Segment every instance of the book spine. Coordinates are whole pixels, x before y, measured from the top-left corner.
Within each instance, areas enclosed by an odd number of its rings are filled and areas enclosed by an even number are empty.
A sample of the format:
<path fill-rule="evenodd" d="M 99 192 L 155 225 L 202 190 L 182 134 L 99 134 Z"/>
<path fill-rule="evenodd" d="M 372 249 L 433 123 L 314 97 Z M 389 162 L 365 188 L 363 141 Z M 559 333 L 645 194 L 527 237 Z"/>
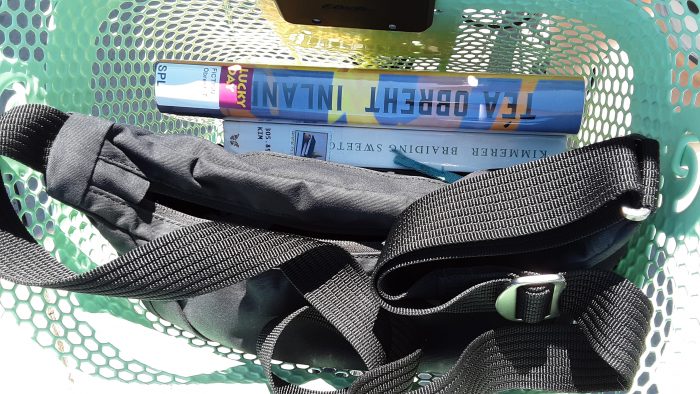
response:
<path fill-rule="evenodd" d="M 506 131 L 577 134 L 581 123 L 584 103 L 585 84 L 584 80 L 565 77 L 411 72 L 376 70 L 348 70 L 290 67 L 177 63 L 163 61 L 156 65 L 155 97 L 158 107 L 162 112 L 189 115 L 259 119 L 297 122 L 402 128 L 439 129 L 462 131 Z"/>
<path fill-rule="evenodd" d="M 487 169 L 502 168 L 561 153 L 566 150 L 566 135 L 537 135 L 506 133 L 461 133 L 417 130 L 369 128 L 346 126 L 333 126 L 224 120 L 225 149 L 234 153 L 266 151 L 324 160 L 367 168 L 396 169 L 404 168 L 394 163 L 395 150 L 416 161 L 440 170 L 456 172 L 470 172 Z"/>

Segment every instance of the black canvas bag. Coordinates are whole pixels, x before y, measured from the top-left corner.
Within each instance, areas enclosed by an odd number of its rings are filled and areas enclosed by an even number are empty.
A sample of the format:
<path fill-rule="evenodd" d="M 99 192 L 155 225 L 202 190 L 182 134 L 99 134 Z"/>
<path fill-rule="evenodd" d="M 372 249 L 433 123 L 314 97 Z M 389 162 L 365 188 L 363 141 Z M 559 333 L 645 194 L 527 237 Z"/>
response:
<path fill-rule="evenodd" d="M 10 157 L 46 174 L 48 194 L 84 212 L 121 254 L 117 260 L 84 274 L 73 274 L 34 242 L 17 218 L 7 196 L 0 196 L 0 277 L 23 284 L 139 299 L 154 313 L 202 337 L 249 352 L 258 352 L 275 392 L 308 392 L 276 378 L 270 371 L 270 358 L 315 365 L 369 370 L 345 391 L 366 393 L 402 392 L 408 389 L 418 368 L 446 373 L 419 392 L 495 392 L 513 388 L 571 391 L 616 390 L 630 386 L 641 355 L 652 309 L 647 299 L 633 284 L 611 272 L 638 223 L 655 210 L 658 190 L 658 143 L 639 136 L 617 138 L 541 160 L 495 171 L 474 174 L 450 185 L 431 180 L 270 153 L 233 155 L 206 141 L 183 135 L 158 135 L 133 127 L 31 104 L 11 111 L 0 118 L 0 155 Z"/>

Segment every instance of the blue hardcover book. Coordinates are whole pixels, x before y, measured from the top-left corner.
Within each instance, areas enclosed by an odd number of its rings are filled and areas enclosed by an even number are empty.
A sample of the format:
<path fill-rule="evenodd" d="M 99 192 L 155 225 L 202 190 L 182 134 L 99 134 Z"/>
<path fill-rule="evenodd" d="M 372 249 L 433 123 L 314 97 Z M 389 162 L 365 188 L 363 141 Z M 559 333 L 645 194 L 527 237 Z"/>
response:
<path fill-rule="evenodd" d="M 225 120 L 224 124 L 225 138 L 225 149 L 235 153 L 268 151 L 324 160 L 367 168 L 396 169 L 406 168 L 395 163 L 396 152 L 420 163 L 442 171 L 459 172 L 469 172 L 506 167 L 558 154 L 566 150 L 566 135 L 545 135 L 540 134 L 477 132 L 463 133 L 427 130 L 370 128 L 361 127 Z"/>
<path fill-rule="evenodd" d="M 156 103 L 162 112 L 179 114 L 297 122 L 395 128 L 436 129 L 459 131 L 505 131 L 577 134 L 581 123 L 584 103 L 585 83 L 582 78 L 535 75 L 443 73 L 417 71 L 340 69 L 282 66 L 200 63 L 180 63 L 161 60 L 156 66 Z"/>

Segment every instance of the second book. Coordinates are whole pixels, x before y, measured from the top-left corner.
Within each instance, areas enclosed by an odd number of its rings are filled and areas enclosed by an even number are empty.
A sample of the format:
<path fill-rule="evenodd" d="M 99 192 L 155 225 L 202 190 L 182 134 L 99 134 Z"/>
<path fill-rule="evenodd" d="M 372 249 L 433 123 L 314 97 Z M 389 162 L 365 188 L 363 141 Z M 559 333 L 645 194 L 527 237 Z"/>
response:
<path fill-rule="evenodd" d="M 567 138 L 563 135 L 538 135 L 514 133 L 445 132 L 435 131 L 300 124 L 225 120 L 224 125 L 226 151 L 237 153 L 267 151 L 323 160 L 362 167 L 384 169 L 406 169 L 395 161 L 398 156 L 404 156 L 422 164 L 438 170 L 463 173 L 507 167 L 565 152 Z"/>

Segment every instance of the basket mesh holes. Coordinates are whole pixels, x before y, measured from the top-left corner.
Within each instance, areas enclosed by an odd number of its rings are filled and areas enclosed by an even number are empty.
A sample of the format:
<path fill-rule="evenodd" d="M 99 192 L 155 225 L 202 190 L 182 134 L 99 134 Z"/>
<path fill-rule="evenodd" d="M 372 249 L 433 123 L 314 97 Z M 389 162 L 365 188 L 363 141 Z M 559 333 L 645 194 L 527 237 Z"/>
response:
<path fill-rule="evenodd" d="M 92 52 L 65 51 L 64 58 L 51 58 L 52 63 L 65 64 L 89 63 L 86 74 L 69 67 L 62 71 L 71 83 L 49 82 L 49 91 L 55 92 L 49 103 L 67 108 L 87 105 L 91 113 L 118 121 L 143 125 L 155 131 L 171 130 L 198 135 L 217 142 L 221 123 L 186 117 L 161 116 L 152 104 L 152 62 L 160 57 L 219 61 L 284 62 L 297 61 L 328 65 L 432 70 L 512 72 L 585 76 L 588 84 L 584 123 L 578 141 L 570 141 L 573 147 L 642 129 L 638 113 L 634 121 L 629 111 L 635 91 L 652 82 L 662 94 L 663 103 L 680 112 L 700 107 L 698 1 L 631 0 L 651 18 L 638 23 L 655 23 L 670 51 L 672 67 L 661 81 L 646 81 L 634 75 L 646 64 L 631 64 L 625 47 L 618 44 L 615 33 L 591 24 L 597 17 L 584 21 L 567 17 L 567 2 L 547 2 L 547 14 L 523 12 L 530 7 L 513 2 L 493 2 L 511 10 L 465 8 L 457 31 L 453 54 L 441 58 L 422 55 L 387 56 L 391 51 L 366 51 L 361 42 L 349 42 L 330 36 L 318 36 L 301 28 L 290 39 L 297 46 L 286 48 L 256 5 L 263 2 L 223 0 L 212 7 L 212 0 L 114 1 L 116 9 L 106 9 L 96 17 L 97 32 L 63 23 L 58 29 L 75 29 L 75 35 L 98 47 Z M 697 269 L 682 262 L 699 260 L 696 229 L 685 235 L 669 230 L 671 217 L 655 219 L 630 245 L 630 253 L 619 270 L 639 282 L 655 305 L 652 330 L 635 392 L 658 392 L 654 373 L 671 344 L 689 342 L 676 339 L 669 342 L 669 335 L 678 335 L 678 322 L 683 320 L 683 306 L 697 302 L 699 289 L 674 287 L 696 273 Z M 138 365 L 122 360 L 116 369 L 107 362 L 121 358 L 117 349 L 96 339 L 99 350 L 86 359 L 77 358 L 94 346 L 87 336 L 75 346 L 66 336 L 82 336 L 77 328 L 85 323 L 72 316 L 79 309 L 99 310 L 112 304 L 82 297 L 80 303 L 60 291 L 53 302 L 46 300 L 46 310 L 36 310 L 29 300 L 38 306 L 33 290 L 0 281 L 0 305 L 16 314 L 21 313 L 27 325 L 50 323 L 46 328 L 37 329 L 36 340 L 45 345 L 49 333 L 54 347 L 68 366 L 109 378 L 147 381 L 150 375 L 158 383 L 191 381 L 147 368 L 140 373 Z M 36 189 L 31 177 L 6 175 L 5 185 L 20 216 L 29 211 L 28 230 L 62 261 L 83 269 L 95 265 L 87 259 L 107 261 L 111 248 L 101 242 L 85 218 L 49 199 L 40 183 Z M 39 76 L 47 73 L 44 52 L 55 24 L 51 1 L 0 1 L 0 38 L 3 54 L 18 64 L 40 65 L 31 71 Z M 210 343 L 197 345 L 247 363 L 246 379 L 261 379 L 260 370 L 252 367 L 255 358 Z M 657 113 L 649 115 L 650 127 L 670 130 L 664 106 L 659 104 Z M 149 323 L 171 335 L 178 335 L 179 330 L 158 319 Z M 343 375 L 343 371 L 313 368 L 324 377 Z M 121 313 L 145 314 L 131 303 Z M 212 379 L 237 380 L 239 375 L 213 375 Z M 435 375 L 422 373 L 418 382 L 429 382 Z M 418 40 L 407 44 L 423 50 L 425 44 Z M 19 194 L 15 191 L 15 178 L 25 187 Z M 191 333 L 183 332 L 179 335 L 194 341 Z M 9 62 L 0 65 L 4 72 Z"/>
<path fill-rule="evenodd" d="M 245 26 L 252 20 L 257 20 L 257 25 L 251 25 L 251 31 L 237 27 L 234 34 L 255 34 L 259 37 L 259 27 L 264 21 L 254 12 L 255 7 L 248 3 L 236 5 L 236 13 L 228 15 L 224 6 L 221 10 L 212 7 L 205 24 L 199 15 L 208 2 L 200 0 L 174 6 L 169 2 L 152 2 L 135 6 L 128 1 L 110 13 L 109 18 L 99 26 L 100 35 L 96 41 L 100 46 L 97 51 L 97 64 L 93 65 L 95 103 L 92 110 L 93 115 L 104 116 L 123 123 L 136 123 L 156 131 L 174 131 L 193 134 L 219 143 L 220 122 L 188 119 L 184 122 L 176 117 L 169 116 L 163 117 L 157 110 L 151 98 L 153 77 L 149 63 L 162 58 L 195 59 L 216 61 L 233 60 L 235 54 L 242 52 L 241 48 L 226 50 L 226 46 L 214 44 L 233 36 L 230 24 L 240 22 Z M 274 54 L 280 43 L 272 41 L 267 51 Z M 248 53 L 264 56 L 265 49 L 258 48 Z M 125 98 L 116 101 L 124 103 L 121 108 L 113 105 L 115 96 Z M 109 76 L 115 74 L 125 75 L 119 79 Z M 246 43 L 251 40 L 239 40 Z"/>
<path fill-rule="evenodd" d="M 152 369 L 151 377 L 141 373 L 147 367 L 138 361 L 121 359 L 118 351 L 110 345 L 99 340 L 94 329 L 87 323 L 80 320 L 74 315 L 77 307 L 84 308 L 90 306 L 77 300 L 76 295 L 61 291 L 16 285 L 0 279 L 0 284 L 4 290 L 0 294 L 0 306 L 6 310 L 13 310 L 15 317 L 32 325 L 35 330 L 34 339 L 42 346 L 56 350 L 67 367 L 78 369 L 86 373 L 96 373 L 105 378 L 146 382 L 156 379 L 160 382 L 172 382 L 177 376 Z M 30 233 L 39 239 L 57 230 L 48 212 L 52 211 L 51 207 L 58 206 L 57 210 L 64 218 L 61 231 L 66 231 L 64 236 L 57 238 L 46 238 L 44 245 L 48 251 L 54 250 L 53 243 L 60 240 L 60 251 L 65 257 L 60 259 L 77 265 L 71 268 L 86 269 L 95 265 L 84 253 L 88 253 L 92 261 L 105 261 L 115 258 L 114 250 L 108 245 L 100 245 L 100 240 L 83 215 L 65 206 L 60 206 L 46 195 L 42 177 L 27 168 L 22 172 L 13 172 L 14 167 L 2 167 L 7 191 L 13 206 Z"/>
<path fill-rule="evenodd" d="M 16 58 L 22 61 L 42 61 L 44 58 L 44 49 L 47 42 L 46 35 L 37 32 L 47 25 L 47 19 L 48 15 L 51 11 L 51 6 L 48 0 L 42 1 L 39 8 L 34 7 L 34 2 L 25 2 L 31 3 L 28 7 L 16 0 L 8 0 L 0 13 L 0 43 L 3 43 L 2 55 L 8 58 Z M 41 40 L 37 40 L 37 34 L 40 34 Z"/>
<path fill-rule="evenodd" d="M 449 71 L 569 75 L 584 75 L 588 82 L 586 108 L 578 143 L 571 144 L 577 146 L 628 134 L 632 120 L 627 111 L 634 88 L 632 81 L 634 74 L 628 55 L 615 40 L 609 39 L 593 25 L 586 24 L 579 20 L 556 15 L 535 13 L 487 10 L 465 9 L 462 18 L 462 22 L 453 53 L 447 67 Z"/>
<path fill-rule="evenodd" d="M 667 4 L 658 3 L 655 7 L 658 28 L 667 36 L 668 45 L 672 52 L 675 66 L 671 71 L 671 78 L 672 86 L 669 92 L 669 99 L 674 108 L 674 112 L 681 112 L 683 108 L 688 107 L 700 108 L 700 69 L 698 69 L 698 53 L 700 53 L 700 34 L 698 34 L 698 24 L 697 17 L 698 5 L 693 1 L 688 1 L 684 4 L 677 0 L 673 0 Z"/>

